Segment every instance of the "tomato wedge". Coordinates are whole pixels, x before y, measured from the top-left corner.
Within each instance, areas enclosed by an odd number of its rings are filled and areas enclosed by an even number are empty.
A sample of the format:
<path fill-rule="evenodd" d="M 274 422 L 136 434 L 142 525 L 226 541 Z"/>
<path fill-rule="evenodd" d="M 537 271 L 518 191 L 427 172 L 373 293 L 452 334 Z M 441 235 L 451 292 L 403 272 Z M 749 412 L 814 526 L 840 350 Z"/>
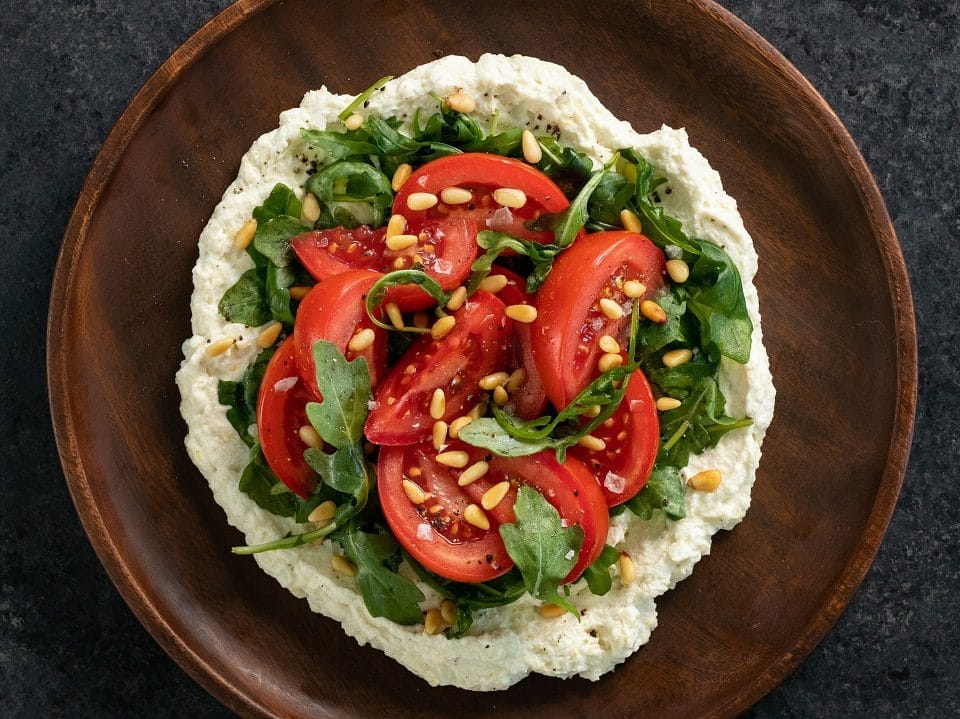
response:
<path fill-rule="evenodd" d="M 559 187 L 548 177 L 531 165 L 515 159 L 484 153 L 465 153 L 440 158 L 424 165 L 413 173 L 397 193 L 394 203 L 394 213 L 403 214 L 412 225 L 432 219 L 445 219 L 457 217 L 469 217 L 478 224 L 478 229 L 489 229 L 540 242 L 553 242 L 553 233 L 528 230 L 524 224 L 546 213 L 560 212 L 568 206 L 569 202 Z M 412 193 L 429 193 L 440 197 L 443 190 L 451 187 L 461 188 L 470 192 L 471 197 L 463 202 L 450 203 L 441 200 L 428 210 L 411 211 L 406 203 Z M 522 191 L 526 199 L 522 207 L 516 208 L 507 207 L 495 201 L 493 193 L 503 187 Z"/>
<path fill-rule="evenodd" d="M 557 409 L 563 409 L 599 372 L 597 364 L 603 352 L 597 342 L 602 335 L 612 335 L 626 350 L 630 315 L 627 311 L 619 319 L 611 319 L 601 309 L 599 300 L 607 297 L 626 310 L 630 309 L 630 301 L 623 293 L 623 282 L 636 279 L 647 287 L 643 299 L 654 297 L 664 286 L 665 261 L 662 251 L 641 234 L 625 231 L 612 231 L 585 235 L 559 256 L 537 296 L 538 317 L 531 327 L 532 352 L 547 396 Z"/>
<path fill-rule="evenodd" d="M 638 370 L 631 375 L 624 398 L 615 413 L 591 434 L 604 441 L 605 447 L 601 450 L 589 450 L 581 446 L 570 447 L 569 454 L 579 458 L 591 468 L 608 505 L 613 506 L 629 500 L 643 488 L 653 468 L 659 446 L 659 421 L 652 390 L 643 372 Z"/>
<path fill-rule="evenodd" d="M 257 404 L 257 424 L 260 442 L 264 456 L 269 466 L 284 485 L 303 498 L 309 498 L 316 485 L 316 475 L 302 457 L 306 447 L 299 437 L 299 428 L 309 423 L 304 409 L 307 403 L 316 399 L 310 392 L 300 377 L 297 365 L 294 339 L 290 337 L 284 341 L 276 351 L 267 366 L 260 388 Z"/>
<path fill-rule="evenodd" d="M 460 582 L 484 582 L 503 574 L 513 566 L 498 531 L 500 524 L 515 522 L 514 508 L 517 486 L 528 485 L 537 488 L 557 510 L 567 526 L 580 525 L 585 536 L 578 561 L 564 581 L 573 581 L 600 555 L 606 539 L 609 519 L 605 502 L 589 469 L 572 456 L 561 466 L 550 451 L 527 457 L 515 458 L 490 457 L 482 450 L 455 441 L 445 451 L 456 450 L 466 452 L 469 459 L 465 468 L 455 469 L 437 462 L 435 449 L 429 444 L 382 448 L 378 462 L 378 492 L 385 517 L 398 541 L 418 561 L 435 574 Z M 481 506 L 484 493 L 505 480 L 511 484 L 500 502 L 488 510 L 481 510 L 490 527 L 482 529 L 466 520 L 464 515 L 469 505 Z M 458 481 L 465 469 L 484 459 L 490 459 L 487 474 L 461 488 Z"/>
<path fill-rule="evenodd" d="M 430 415 L 430 403 L 436 389 L 442 389 L 445 397 L 445 409 L 441 418 L 448 422 L 466 413 L 480 400 L 483 393 L 477 383 L 483 376 L 506 369 L 510 359 L 513 322 L 504 314 L 505 305 L 493 295 L 480 291 L 475 294 L 454 314 L 456 324 L 451 332 L 439 341 L 426 334 L 414 341 L 377 389 L 374 408 L 369 413 L 365 427 L 366 436 L 372 442 L 383 445 L 401 445 L 422 442 L 430 437 L 435 418 Z"/>
<path fill-rule="evenodd" d="M 300 304 L 295 320 L 293 337 L 296 350 L 296 359 L 303 381 L 314 396 L 321 398 L 316 381 L 316 369 L 312 350 L 314 342 L 321 339 L 333 342 L 350 362 L 358 356 L 366 357 L 370 372 L 371 383 L 374 387 L 386 372 L 387 344 L 385 331 L 373 324 L 366 313 L 364 301 L 368 290 L 381 276 L 377 273 L 361 270 L 354 270 L 334 276 L 314 286 Z M 348 344 L 356 332 L 367 329 L 373 332 L 373 342 L 360 352 L 348 349 Z"/>

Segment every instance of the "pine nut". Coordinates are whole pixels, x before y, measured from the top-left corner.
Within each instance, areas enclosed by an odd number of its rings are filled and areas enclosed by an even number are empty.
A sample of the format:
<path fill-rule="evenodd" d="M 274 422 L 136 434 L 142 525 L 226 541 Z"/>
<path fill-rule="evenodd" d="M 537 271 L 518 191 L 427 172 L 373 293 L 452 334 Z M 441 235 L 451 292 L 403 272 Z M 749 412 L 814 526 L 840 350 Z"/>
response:
<path fill-rule="evenodd" d="M 392 215 L 388 221 L 385 236 L 387 238 L 394 237 L 392 236 L 403 234 L 406 227 L 406 218 L 401 215 Z"/>
<path fill-rule="evenodd" d="M 642 225 L 638 216 L 631 210 L 625 207 L 620 213 L 620 217 L 622 225 L 627 231 L 638 233 L 642 233 Z"/>
<path fill-rule="evenodd" d="M 452 330 L 456 323 L 455 317 L 451 315 L 447 315 L 438 319 L 431 328 L 431 337 L 435 340 L 440 340 L 447 336 Z"/>
<path fill-rule="evenodd" d="M 467 289 L 463 286 L 458 286 L 451 294 L 451 296 L 446 305 L 446 308 L 450 311 L 455 311 L 460 309 L 466 301 L 467 293 Z"/>
<path fill-rule="evenodd" d="M 375 340 L 375 332 L 370 328 L 364 328 L 355 333 L 348 343 L 348 349 L 354 352 L 361 352 L 372 346 Z"/>
<path fill-rule="evenodd" d="M 448 95 L 445 100 L 445 104 L 451 109 L 462 114 L 466 114 L 474 112 L 476 106 L 474 98 L 461 90 Z"/>
<path fill-rule="evenodd" d="M 441 617 L 446 624 L 453 625 L 456 621 L 456 606 L 453 601 L 448 599 L 441 602 L 440 609 Z"/>
<path fill-rule="evenodd" d="M 298 431 L 298 435 L 301 441 L 309 448 L 318 449 L 322 446 L 323 442 L 321 438 L 313 426 L 309 425 L 302 425 Z"/>
<path fill-rule="evenodd" d="M 623 317 L 623 308 L 616 302 L 609 298 L 601 298 L 599 301 L 599 307 L 603 314 L 610 319 L 617 320 Z"/>
<path fill-rule="evenodd" d="M 304 197 L 301 210 L 301 222 L 312 226 L 320 217 L 321 211 L 319 204 L 316 198 L 313 194 L 308 192 Z"/>
<path fill-rule="evenodd" d="M 690 477 L 687 482 L 688 486 L 698 491 L 711 492 L 717 489 L 722 480 L 722 475 L 719 470 L 713 469 L 700 472 Z"/>
<path fill-rule="evenodd" d="M 614 337 L 610 335 L 604 335 L 599 338 L 598 344 L 601 350 L 607 353 L 619 353 L 621 350 L 620 345 Z"/>
<path fill-rule="evenodd" d="M 681 401 L 675 398 L 669 397 L 662 397 L 656 400 L 656 407 L 658 411 L 669 411 L 677 408 L 681 406 Z"/>
<path fill-rule="evenodd" d="M 398 329 L 402 329 L 404 326 L 404 321 L 400 309 L 396 303 L 390 302 L 385 305 L 385 310 L 390 321 L 393 326 Z"/>
<path fill-rule="evenodd" d="M 307 295 L 312 288 L 313 287 L 299 286 L 293 286 L 289 288 L 290 298 L 301 302 Z"/>
<path fill-rule="evenodd" d="M 544 618 L 552 619 L 561 617 L 568 611 L 557 604 L 547 603 L 540 606 L 538 610 L 539 614 Z"/>
<path fill-rule="evenodd" d="M 223 354 L 233 347 L 236 342 L 236 338 L 231 337 L 222 339 L 207 346 L 206 350 L 206 354 L 211 357 L 215 357 Z"/>
<path fill-rule="evenodd" d="M 445 204 L 452 205 L 465 204 L 472 200 L 472 193 L 467 189 L 455 186 L 451 186 L 443 189 L 440 194 L 440 198 Z"/>
<path fill-rule="evenodd" d="M 444 452 L 437 454 L 435 458 L 438 463 L 447 466 L 458 468 L 466 467 L 469 461 L 469 456 L 466 451 L 458 450 L 451 450 L 453 451 Z"/>
<path fill-rule="evenodd" d="M 497 386 L 493 392 L 493 399 L 495 403 L 499 408 L 505 405 L 509 399 L 509 396 L 506 390 L 503 386 Z"/>
<path fill-rule="evenodd" d="M 391 182 L 391 186 L 394 192 L 399 192 L 402 187 L 412 174 L 412 166 L 407 163 L 403 163 L 398 166 L 393 175 Z"/>
<path fill-rule="evenodd" d="M 494 201 L 498 204 L 505 207 L 516 209 L 522 208 L 526 203 L 527 199 L 526 195 L 522 190 L 515 188 L 497 188 L 492 194 Z"/>
<path fill-rule="evenodd" d="M 401 484 L 404 492 L 412 504 L 417 505 L 423 504 L 426 500 L 427 496 L 423 489 L 419 485 L 412 481 L 407 479 L 404 479 Z"/>
<path fill-rule="evenodd" d="M 493 390 L 497 387 L 503 385 L 508 381 L 510 376 L 506 372 L 500 371 L 484 376 L 479 380 L 478 384 L 481 389 L 488 391 Z"/>
<path fill-rule="evenodd" d="M 671 279 L 676 283 L 681 284 L 688 280 L 690 272 L 688 264 L 681 259 L 671 259 L 666 262 L 666 270 Z"/>
<path fill-rule="evenodd" d="M 459 435 L 460 430 L 471 422 L 474 421 L 472 417 L 468 416 L 461 416 L 451 422 L 449 426 L 448 433 L 452 439 L 457 439 Z"/>
<path fill-rule="evenodd" d="M 489 466 L 487 462 L 483 461 L 478 461 L 465 469 L 460 475 L 458 479 L 458 485 L 462 487 L 467 486 L 485 475 L 489 470 Z"/>
<path fill-rule="evenodd" d="M 349 577 L 355 577 L 357 574 L 357 569 L 350 561 L 343 556 L 338 554 L 334 554 L 331 560 L 331 565 L 334 571 Z"/>
<path fill-rule="evenodd" d="M 600 372 L 606 372 L 616 367 L 619 367 L 623 362 L 623 358 L 621 354 L 605 353 L 600 358 L 597 365 Z"/>
<path fill-rule="evenodd" d="M 582 416 L 589 418 L 595 418 L 600 414 L 601 410 L 601 405 L 592 405 Z"/>
<path fill-rule="evenodd" d="M 424 329 L 428 327 L 429 323 L 429 318 L 426 313 L 421 311 L 422 312 L 416 312 L 413 316 L 413 325 L 420 329 Z"/>
<path fill-rule="evenodd" d="M 508 305 L 505 310 L 506 316 L 516 321 L 523 323 L 532 323 L 537 319 L 538 313 L 536 308 L 530 305 L 522 304 Z"/>
<path fill-rule="evenodd" d="M 254 238 L 257 228 L 257 219 L 251 218 L 242 226 L 236 234 L 234 240 L 234 245 L 237 249 L 244 250 Z"/>
<path fill-rule="evenodd" d="M 385 243 L 388 249 L 395 251 L 401 251 L 417 244 L 419 236 L 411 234 L 397 234 L 388 237 L 385 239 Z"/>
<path fill-rule="evenodd" d="M 641 302 L 640 309 L 642 314 L 649 320 L 658 324 L 665 324 L 667 320 L 666 314 L 659 304 L 650 300 L 645 300 Z"/>
<path fill-rule="evenodd" d="M 502 481 L 489 489 L 481 496 L 481 504 L 482 508 L 488 511 L 493 510 L 504 498 L 510 489 L 511 485 L 509 481 Z"/>
<path fill-rule="evenodd" d="M 521 143 L 524 159 L 530 164 L 536 164 L 540 162 L 542 158 L 542 149 L 534 134 L 529 130 L 523 130 L 521 137 Z"/>
<path fill-rule="evenodd" d="M 410 210 L 415 211 L 421 211 L 429 209 L 433 207 L 437 204 L 438 200 L 437 196 L 431 193 L 421 192 L 410 193 L 407 199 L 407 205 Z"/>
<path fill-rule="evenodd" d="M 443 619 L 440 609 L 436 608 L 429 609 L 424 617 L 424 633 L 428 635 L 434 635 L 439 632 L 443 625 Z"/>
<path fill-rule="evenodd" d="M 362 125 L 364 121 L 364 116 L 357 114 L 352 114 L 344 121 L 344 125 L 347 130 L 353 131 L 359 129 Z"/>
<path fill-rule="evenodd" d="M 438 452 L 446 442 L 448 431 L 448 424 L 441 420 L 434 423 L 432 430 L 432 438 L 434 449 Z"/>
<path fill-rule="evenodd" d="M 485 397 L 472 408 L 468 414 L 474 420 L 479 418 L 485 414 L 488 408 L 489 400 Z"/>
<path fill-rule="evenodd" d="M 625 552 L 621 552 L 618 562 L 620 578 L 621 584 L 625 586 L 633 583 L 636 578 L 636 571 L 634 563 L 631 557 Z"/>
<path fill-rule="evenodd" d="M 641 298 L 645 293 L 647 288 L 643 283 L 636 280 L 629 280 L 624 283 L 623 290 L 625 295 L 631 299 Z"/>
<path fill-rule="evenodd" d="M 479 289 L 494 294 L 500 292 L 508 283 L 508 278 L 504 275 L 489 275 L 483 279 L 479 285 Z"/>
<path fill-rule="evenodd" d="M 685 349 L 678 349 L 665 352 L 662 358 L 662 362 L 665 367 L 672 368 L 689 362 L 692 358 L 692 350 L 683 348 Z"/>
<path fill-rule="evenodd" d="M 337 510 L 337 506 L 333 501 L 327 500 L 320 504 L 311 511 L 307 518 L 309 522 L 325 524 L 329 523 L 334 517 Z"/>
<path fill-rule="evenodd" d="M 522 368 L 518 368 L 512 372 L 504 386 L 508 393 L 514 393 L 526 379 L 526 371 Z"/>
<path fill-rule="evenodd" d="M 429 406 L 429 412 L 432 418 L 436 420 L 442 419 L 444 415 L 446 406 L 446 401 L 445 394 L 442 388 L 436 388 L 432 395 Z"/>
<path fill-rule="evenodd" d="M 278 322 L 275 322 L 263 330 L 258 334 L 256 342 L 259 347 L 264 348 L 272 346 L 278 338 L 282 330 L 282 324 Z"/>
<path fill-rule="evenodd" d="M 606 445 L 605 441 L 592 435 L 585 435 L 578 440 L 577 444 L 591 451 L 601 451 L 605 449 Z"/>
<path fill-rule="evenodd" d="M 475 504 L 469 504 L 464 511 L 463 516 L 468 523 L 482 530 L 487 530 L 491 527 L 489 521 L 482 509 Z"/>

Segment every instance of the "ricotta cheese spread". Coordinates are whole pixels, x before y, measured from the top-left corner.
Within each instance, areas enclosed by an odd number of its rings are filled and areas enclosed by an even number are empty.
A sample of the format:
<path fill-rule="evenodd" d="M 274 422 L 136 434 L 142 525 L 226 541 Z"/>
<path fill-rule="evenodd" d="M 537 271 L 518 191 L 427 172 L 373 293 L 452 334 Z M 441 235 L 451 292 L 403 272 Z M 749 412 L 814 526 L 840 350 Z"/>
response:
<path fill-rule="evenodd" d="M 498 113 L 500 127 L 517 126 L 559 132 L 559 141 L 604 163 L 616 148 L 635 147 L 667 178 L 670 192 L 659 192 L 665 211 L 680 220 L 687 233 L 722 246 L 739 268 L 753 328 L 752 355 L 745 366 L 723 359 L 720 378 L 730 416 L 752 416 L 753 426 L 729 433 L 714 449 L 692 457 L 683 478 L 707 469 L 719 469 L 724 479 L 715 492 L 686 491 L 686 518 L 672 522 L 658 512 L 647 522 L 626 511 L 612 518 L 607 542 L 632 555 L 637 579 L 623 587 L 617 580 L 608 594 L 595 597 L 581 581 L 571 586 L 571 601 L 584 613 L 579 622 L 571 614 L 546 619 L 537 612 L 538 601 L 527 595 L 513 604 L 478 613 L 468 635 L 456 641 L 369 615 L 353 580 L 332 571 L 330 542 L 254 555 L 261 568 L 317 612 L 337 620 L 357 641 L 380 649 L 432 685 L 452 685 L 471 690 L 504 690 L 530 673 L 597 680 L 646 643 L 657 622 L 655 599 L 690 574 L 696 562 L 710 551 L 711 538 L 719 529 L 731 529 L 746 515 L 765 432 L 772 418 L 775 392 L 763 343 L 757 293 L 753 283 L 758 257 L 733 200 L 723 189 L 720 176 L 690 143 L 684 130 L 665 127 L 644 135 L 611 114 L 580 79 L 558 65 L 523 56 L 482 55 L 477 62 L 453 55 L 415 68 L 374 93 L 365 112 L 410 119 L 418 107 L 425 113 L 436 111 L 430 92 L 442 97 L 460 88 L 477 100 L 474 117 L 481 121 Z M 225 321 L 218 312 L 218 301 L 253 262 L 234 246 L 233 237 L 278 182 L 300 190 L 316 154 L 301 137 L 300 128 L 337 127 L 337 115 L 353 98 L 323 89 L 307 92 L 300 106 L 280 114 L 280 127 L 260 137 L 242 159 L 237 179 L 229 186 L 201 235 L 191 303 L 193 336 L 183 344 L 184 360 L 177 376 L 183 416 L 189 428 L 185 448 L 208 482 L 229 523 L 241 531 L 249 544 L 271 541 L 299 526 L 260 508 L 237 488 L 249 451 L 227 420 L 217 393 L 218 379 L 237 380 L 258 354 L 257 329 Z M 230 352 L 210 357 L 205 347 L 225 337 L 239 338 Z M 438 606 L 440 599 L 425 585 L 417 583 L 427 597 L 423 608 Z"/>

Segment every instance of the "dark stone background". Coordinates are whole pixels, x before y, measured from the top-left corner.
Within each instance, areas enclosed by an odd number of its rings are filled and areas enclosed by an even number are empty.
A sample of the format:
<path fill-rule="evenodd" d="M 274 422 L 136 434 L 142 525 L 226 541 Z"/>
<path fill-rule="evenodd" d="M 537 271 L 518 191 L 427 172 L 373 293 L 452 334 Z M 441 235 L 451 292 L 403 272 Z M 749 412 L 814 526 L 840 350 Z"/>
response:
<path fill-rule="evenodd" d="M 106 577 L 79 524 L 56 458 L 46 405 L 44 334 L 50 284 L 62 233 L 83 180 L 104 138 L 138 88 L 172 51 L 210 17 L 228 4 L 226 0 L 155 0 L 59 2 L 52 0 L 0 0 L 0 226 L 5 247 L 0 255 L 4 352 L 0 352 L 0 473 L 0 714 L 5 716 L 142 717 L 229 716 L 229 712 L 184 674 L 145 632 Z M 956 460 L 960 452 L 960 368 L 957 324 L 960 222 L 960 140 L 960 11 L 955 0 L 868 2 L 861 0 L 728 0 L 723 3 L 769 39 L 814 83 L 850 129 L 876 176 L 897 229 L 913 280 L 920 348 L 920 400 L 912 456 L 902 496 L 880 553 L 864 584 L 831 633 L 795 673 L 746 715 L 752 717 L 960 717 L 960 511 Z"/>

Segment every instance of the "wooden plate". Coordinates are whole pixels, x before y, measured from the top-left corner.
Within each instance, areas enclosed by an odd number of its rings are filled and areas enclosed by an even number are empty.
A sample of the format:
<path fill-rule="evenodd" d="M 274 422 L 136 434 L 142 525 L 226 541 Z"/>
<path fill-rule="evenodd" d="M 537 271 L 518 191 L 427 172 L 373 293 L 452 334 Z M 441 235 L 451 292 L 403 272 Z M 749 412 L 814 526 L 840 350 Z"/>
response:
<path fill-rule="evenodd" d="M 111 577 L 140 620 L 183 668 L 232 709 L 249 716 L 446 716 L 465 711 L 477 716 L 589 716 L 594 714 L 680 717 L 737 715 L 781 681 L 826 633 L 859 585 L 881 540 L 902 481 L 915 407 L 916 355 L 912 302 L 903 260 L 879 191 L 850 137 L 825 102 L 786 60 L 745 25 L 712 3 L 681 0 L 664 3 L 593 3 L 588 17 L 578 2 L 480 4 L 458 13 L 448 2 L 319 3 L 242 0 L 207 24 L 169 59 L 139 92 L 108 138 L 90 173 L 65 236 L 51 301 L 48 370 L 57 440 L 68 483 L 88 534 Z M 253 139 L 276 125 L 278 112 L 297 105 L 304 91 L 322 85 L 353 94 L 384 73 L 399 74 L 444 52 L 476 57 L 484 51 L 523 52 L 561 63 L 582 77 L 611 110 L 643 132 L 665 123 L 688 128 L 691 138 L 721 173 L 757 243 L 765 338 L 779 395 L 748 517 L 733 533 L 722 533 L 693 576 L 659 601 L 659 626 L 648 646 L 598 683 L 529 678 L 507 692 L 480 694 L 428 686 L 377 651 L 363 648 L 259 571 L 252 560 L 228 554 L 239 541 L 185 453 L 174 376 L 189 329 L 190 270 L 197 257 L 196 238 Z"/>

